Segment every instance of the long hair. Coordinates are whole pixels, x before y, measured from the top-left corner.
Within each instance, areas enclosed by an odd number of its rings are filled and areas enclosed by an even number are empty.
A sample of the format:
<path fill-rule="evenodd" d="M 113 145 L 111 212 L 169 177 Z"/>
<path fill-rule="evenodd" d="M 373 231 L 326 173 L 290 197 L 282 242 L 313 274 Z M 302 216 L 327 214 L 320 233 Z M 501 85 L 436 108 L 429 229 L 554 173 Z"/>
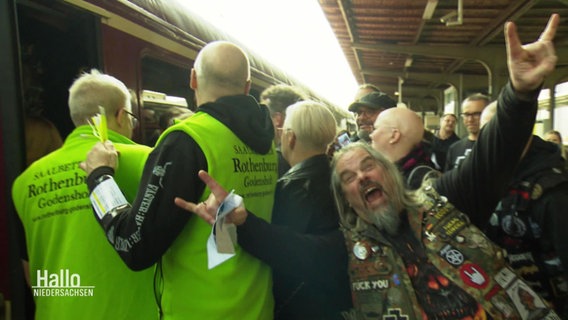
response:
<path fill-rule="evenodd" d="M 359 142 L 348 145 L 335 153 L 332 163 L 332 175 L 331 180 L 334 197 L 342 226 L 348 229 L 358 229 L 359 224 L 357 215 L 345 200 L 345 196 L 341 185 L 341 181 L 336 168 L 338 161 L 347 153 L 357 149 L 361 149 L 365 151 L 375 159 L 377 163 L 383 170 L 383 174 L 386 180 L 384 184 L 392 187 L 388 194 L 390 203 L 394 209 L 400 212 L 405 209 L 416 209 L 422 206 L 418 201 L 414 192 L 406 189 L 403 177 L 394 163 L 393 163 L 366 143 Z"/>

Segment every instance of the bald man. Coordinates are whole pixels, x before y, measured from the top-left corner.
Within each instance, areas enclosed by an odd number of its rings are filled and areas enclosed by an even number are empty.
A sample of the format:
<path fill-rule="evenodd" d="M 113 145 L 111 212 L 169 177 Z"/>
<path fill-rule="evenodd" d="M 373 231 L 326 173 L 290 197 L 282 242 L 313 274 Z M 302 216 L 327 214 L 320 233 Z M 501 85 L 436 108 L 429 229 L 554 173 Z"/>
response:
<path fill-rule="evenodd" d="M 405 108 L 392 108 L 386 110 L 379 114 L 374 124 L 374 131 L 370 134 L 373 149 L 379 151 L 388 159 L 397 165 L 407 180 L 407 185 L 413 189 L 419 188 L 422 176 L 417 174 L 412 174 L 414 169 L 419 166 L 426 166 L 430 168 L 434 168 L 434 164 L 430 160 L 430 152 L 426 150 L 422 142 L 424 134 L 424 127 L 421 118 L 414 112 Z"/>
<path fill-rule="evenodd" d="M 248 95 L 251 82 L 249 61 L 242 49 L 229 42 L 213 42 L 204 47 L 198 55 L 191 73 L 190 86 L 195 92 L 198 109 L 194 115 L 170 127 L 162 134 L 147 161 L 136 199 L 124 209 L 103 210 L 95 215 L 103 227 L 109 241 L 130 268 L 137 270 L 157 263 L 156 282 L 157 300 L 163 319 L 272 319 L 274 306 L 270 268 L 237 247 L 234 256 L 216 266 L 208 261 L 214 254 L 207 249 L 211 226 L 174 205 L 175 196 L 197 203 L 204 201 L 211 191 L 198 179 L 198 170 L 206 170 L 217 178 L 219 183 L 245 197 L 247 209 L 257 213 L 262 220 L 270 221 L 277 174 L 277 159 L 273 146 L 274 130 L 268 110 L 258 104 L 254 98 Z M 115 200 L 99 191 L 110 188 L 117 155 L 111 143 L 99 143 L 89 154 L 82 167 L 87 172 L 89 188 L 101 202 Z"/>
<path fill-rule="evenodd" d="M 485 108 L 482 112 L 480 118 L 480 128 L 482 128 L 493 118 L 496 113 L 497 109 L 497 101 L 493 101 L 485 107 Z"/>

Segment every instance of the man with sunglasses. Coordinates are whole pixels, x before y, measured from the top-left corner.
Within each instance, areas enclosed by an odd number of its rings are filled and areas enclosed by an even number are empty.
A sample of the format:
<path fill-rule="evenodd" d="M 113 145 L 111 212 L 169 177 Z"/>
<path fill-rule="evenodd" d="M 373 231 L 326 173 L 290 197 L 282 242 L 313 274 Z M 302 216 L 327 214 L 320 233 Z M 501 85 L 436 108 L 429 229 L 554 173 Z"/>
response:
<path fill-rule="evenodd" d="M 371 141 L 369 136 L 373 129 L 373 125 L 379 114 L 383 111 L 387 109 L 396 107 L 396 102 L 389 97 L 389 96 L 382 92 L 373 91 L 354 102 L 349 106 L 349 111 L 354 112 L 358 130 L 357 134 L 352 136 L 351 140 L 354 142 L 360 140 L 367 142 Z"/>

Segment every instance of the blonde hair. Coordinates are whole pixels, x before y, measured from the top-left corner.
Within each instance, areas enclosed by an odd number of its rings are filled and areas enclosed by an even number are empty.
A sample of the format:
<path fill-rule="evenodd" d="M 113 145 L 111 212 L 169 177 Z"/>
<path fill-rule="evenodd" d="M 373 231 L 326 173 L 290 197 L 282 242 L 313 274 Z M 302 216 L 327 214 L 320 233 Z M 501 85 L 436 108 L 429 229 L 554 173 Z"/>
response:
<path fill-rule="evenodd" d="M 69 97 L 68 102 L 71 118 L 75 126 L 85 125 L 91 117 L 99 113 L 99 106 L 104 108 L 108 116 L 114 116 L 120 109 L 125 108 L 131 111 L 131 95 L 125 84 L 116 78 L 106 74 L 100 73 L 97 69 L 93 69 L 89 72 L 82 73 L 74 82 L 69 89 Z"/>
<path fill-rule="evenodd" d="M 336 124 L 334 116 L 328 108 L 319 103 L 312 101 L 302 101 L 294 104 L 287 109 L 287 115 L 283 126 L 284 130 L 289 129 L 293 131 L 299 141 L 302 141 L 303 144 L 312 149 L 324 152 L 329 144 L 335 139 L 336 131 Z"/>

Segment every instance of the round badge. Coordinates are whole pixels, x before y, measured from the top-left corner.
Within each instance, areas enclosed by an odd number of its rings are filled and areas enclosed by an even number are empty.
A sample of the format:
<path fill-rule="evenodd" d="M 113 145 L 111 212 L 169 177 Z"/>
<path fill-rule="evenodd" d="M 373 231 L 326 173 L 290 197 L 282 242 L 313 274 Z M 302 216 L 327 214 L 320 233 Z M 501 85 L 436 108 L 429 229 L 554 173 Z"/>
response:
<path fill-rule="evenodd" d="M 513 237 L 522 237 L 527 232 L 527 227 L 523 220 L 515 216 L 511 215 L 506 215 L 508 216 L 503 217 L 501 221 L 501 226 L 505 233 Z"/>
<path fill-rule="evenodd" d="M 457 235 L 455 238 L 455 240 L 459 243 L 464 243 L 465 241 L 465 237 L 460 235 Z"/>
<path fill-rule="evenodd" d="M 540 184 L 535 184 L 533 187 L 533 189 L 531 195 L 531 199 L 535 200 L 541 197 L 543 192 L 543 190 Z"/>
<path fill-rule="evenodd" d="M 459 266 L 460 265 L 464 262 L 464 258 L 463 254 L 459 251 L 455 249 L 451 249 L 446 252 L 445 257 L 445 258 L 448 262 L 449 263 L 455 266 Z"/>
<path fill-rule="evenodd" d="M 371 249 L 369 245 L 369 244 L 366 243 L 361 241 L 357 241 L 359 242 L 356 242 L 353 248 L 353 252 L 356 258 L 360 260 L 365 260 L 369 257 L 371 253 Z"/>

